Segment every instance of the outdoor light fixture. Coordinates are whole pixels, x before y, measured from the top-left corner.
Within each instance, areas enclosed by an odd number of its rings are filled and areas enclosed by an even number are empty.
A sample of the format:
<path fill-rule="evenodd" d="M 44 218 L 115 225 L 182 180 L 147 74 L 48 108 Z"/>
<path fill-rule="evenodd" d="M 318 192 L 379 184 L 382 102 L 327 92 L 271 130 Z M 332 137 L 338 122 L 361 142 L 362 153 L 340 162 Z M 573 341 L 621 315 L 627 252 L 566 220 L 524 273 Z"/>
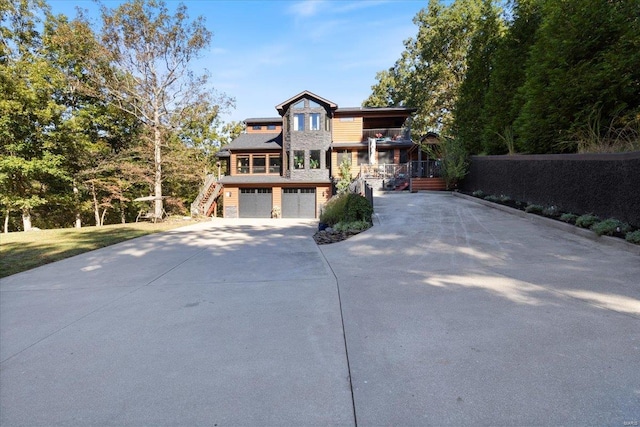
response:
<path fill-rule="evenodd" d="M 226 192 L 225 195 L 227 197 L 231 197 L 231 192 Z"/>

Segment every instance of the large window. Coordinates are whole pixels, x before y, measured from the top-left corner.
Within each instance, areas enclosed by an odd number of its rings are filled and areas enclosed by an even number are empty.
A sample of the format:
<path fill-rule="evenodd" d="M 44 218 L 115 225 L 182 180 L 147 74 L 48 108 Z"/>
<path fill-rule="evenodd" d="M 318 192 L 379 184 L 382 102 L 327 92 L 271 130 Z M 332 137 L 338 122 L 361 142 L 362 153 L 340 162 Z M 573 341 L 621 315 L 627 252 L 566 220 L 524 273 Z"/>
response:
<path fill-rule="evenodd" d="M 250 170 L 249 156 L 238 156 L 237 159 L 237 173 L 240 174 L 248 174 Z"/>
<path fill-rule="evenodd" d="M 270 156 L 269 159 L 269 173 L 280 173 L 281 164 L 281 160 L 279 156 Z"/>
<path fill-rule="evenodd" d="M 295 131 L 304 131 L 304 114 L 294 114 L 293 127 Z"/>
<path fill-rule="evenodd" d="M 256 174 L 259 173 L 266 173 L 266 156 L 262 155 L 258 156 L 254 154 L 252 164 L 253 162 L 253 168 L 252 173 Z"/>
<path fill-rule="evenodd" d="M 321 151 L 319 150 L 311 150 L 310 153 L 310 159 L 309 163 L 310 169 L 319 169 L 320 167 L 320 155 Z"/>
<path fill-rule="evenodd" d="M 304 100 L 300 100 L 291 107 L 294 109 L 303 109 L 304 107 Z"/>
<path fill-rule="evenodd" d="M 294 153 L 294 169 L 304 169 L 305 157 L 305 152 L 302 150 L 295 150 Z"/>
<path fill-rule="evenodd" d="M 276 125 L 267 125 L 267 130 L 276 130 Z"/>
<path fill-rule="evenodd" d="M 320 113 L 312 113 L 308 116 L 310 116 L 310 130 L 320 130 Z"/>
<path fill-rule="evenodd" d="M 378 163 L 381 164 L 393 164 L 394 162 L 394 151 L 392 150 L 387 150 L 385 151 L 379 151 L 378 154 Z"/>

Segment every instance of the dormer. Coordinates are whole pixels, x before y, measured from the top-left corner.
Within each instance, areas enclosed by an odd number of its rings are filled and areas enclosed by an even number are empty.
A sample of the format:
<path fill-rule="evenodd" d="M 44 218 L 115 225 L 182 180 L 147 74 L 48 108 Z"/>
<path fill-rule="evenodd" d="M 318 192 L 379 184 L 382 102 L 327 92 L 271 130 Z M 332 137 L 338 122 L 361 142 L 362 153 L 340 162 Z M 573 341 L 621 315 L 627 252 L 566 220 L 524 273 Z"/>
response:
<path fill-rule="evenodd" d="M 244 121 L 246 126 L 246 133 L 272 133 L 277 134 L 282 131 L 282 118 L 280 117 L 270 118 L 249 118 Z"/>

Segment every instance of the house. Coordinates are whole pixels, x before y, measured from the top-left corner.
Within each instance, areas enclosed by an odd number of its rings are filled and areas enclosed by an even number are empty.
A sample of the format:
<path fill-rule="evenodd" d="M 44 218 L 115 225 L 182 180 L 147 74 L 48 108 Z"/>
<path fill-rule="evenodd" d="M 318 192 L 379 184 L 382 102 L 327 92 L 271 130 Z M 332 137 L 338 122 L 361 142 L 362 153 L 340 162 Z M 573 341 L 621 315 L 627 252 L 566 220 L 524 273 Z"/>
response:
<path fill-rule="evenodd" d="M 250 217 L 317 218 L 322 207 L 332 197 L 335 182 L 340 179 L 340 165 L 345 159 L 351 163 L 351 176 L 386 180 L 392 182 L 403 174 L 399 171 L 418 156 L 420 151 L 412 140 L 408 124 L 415 109 L 402 107 L 386 108 L 340 108 L 333 102 L 308 91 L 304 91 L 275 106 L 279 117 L 251 118 L 245 120 L 246 131 L 219 152 L 218 157 L 226 160 L 226 170 L 217 182 L 211 176 L 192 207 L 192 212 L 208 215 L 215 209 L 215 200 L 223 196 L 223 214 L 225 218 Z"/>

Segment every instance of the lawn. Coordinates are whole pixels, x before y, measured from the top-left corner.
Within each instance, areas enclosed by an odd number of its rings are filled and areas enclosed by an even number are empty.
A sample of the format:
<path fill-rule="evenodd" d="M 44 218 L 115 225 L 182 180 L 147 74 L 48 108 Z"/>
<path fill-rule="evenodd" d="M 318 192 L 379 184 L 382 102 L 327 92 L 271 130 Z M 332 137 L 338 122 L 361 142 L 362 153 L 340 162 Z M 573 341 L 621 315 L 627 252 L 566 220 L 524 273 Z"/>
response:
<path fill-rule="evenodd" d="M 109 225 L 101 227 L 86 227 L 79 229 L 58 229 L 0 234 L 0 277 L 4 277 L 34 268 L 39 266 L 127 240 L 146 235 L 188 225 L 194 222 L 189 220 L 170 220 L 160 223 L 140 223 Z"/>

